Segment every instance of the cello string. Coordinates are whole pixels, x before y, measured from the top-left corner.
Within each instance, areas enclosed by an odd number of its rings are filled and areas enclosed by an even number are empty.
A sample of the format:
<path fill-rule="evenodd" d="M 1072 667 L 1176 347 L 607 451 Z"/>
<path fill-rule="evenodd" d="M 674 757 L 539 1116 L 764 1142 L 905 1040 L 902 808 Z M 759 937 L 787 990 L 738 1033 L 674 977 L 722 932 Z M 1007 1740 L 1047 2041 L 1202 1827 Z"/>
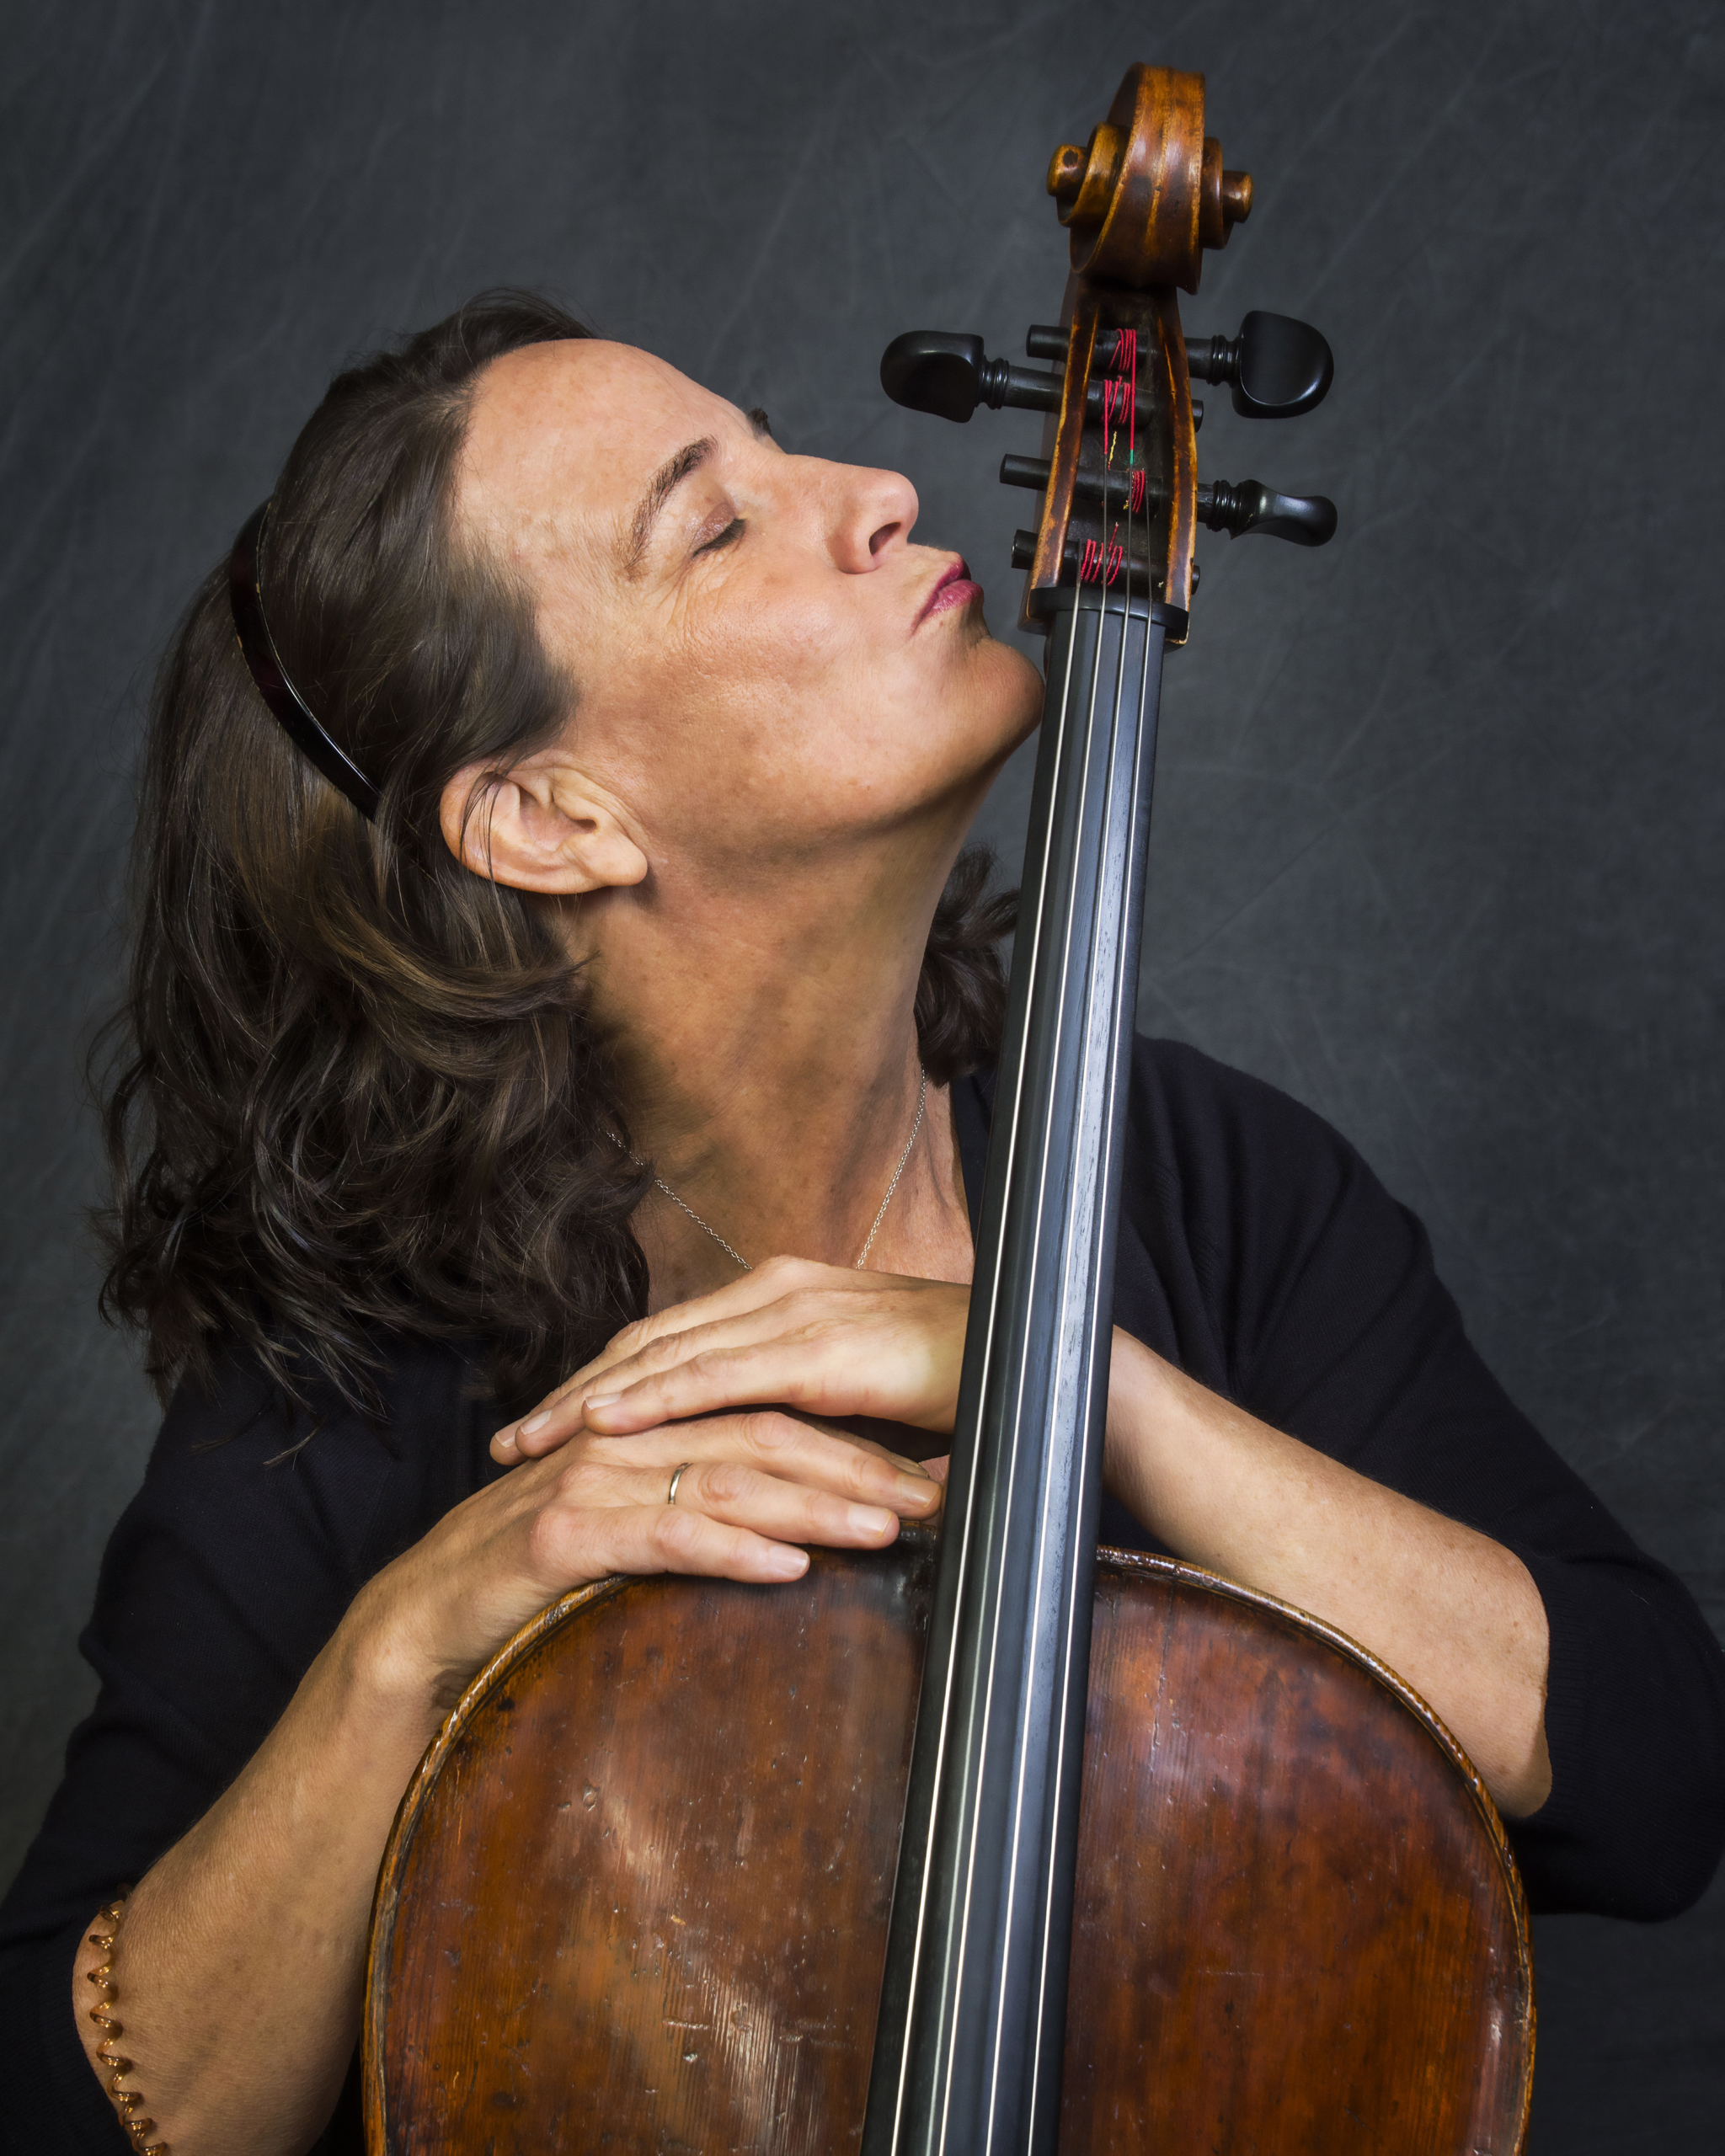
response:
<path fill-rule="evenodd" d="M 923 1958 L 927 1940 L 933 1854 L 940 1822 L 940 1806 L 932 1802 L 926 1825 L 905 2013 L 907 2039 L 924 1981 Z M 998 1244 L 989 1281 L 980 1359 L 979 1405 L 986 1401 L 998 1349 L 1004 1268 Z M 978 1460 L 974 1454 L 962 1518 L 949 1524 L 959 1530 L 956 1599 L 961 1606 L 973 1550 L 979 1490 Z M 1046 922 L 1052 849 L 1044 843 L 1037 870 L 1036 904 L 1031 915 L 1031 935 L 1026 956 L 1027 978 L 1034 977 Z M 1006 1131 L 1008 1187 L 1025 1132 L 1024 1101 L 1025 1060 L 1022 1048 L 1014 1070 Z M 949 1657 L 943 1678 L 936 1749 L 934 1788 L 939 1791 L 954 1712 L 955 1662 Z M 1057 738 L 1054 760 L 1057 769 L 1071 718 L 1076 637 L 1069 634 L 1055 723 Z M 892 2146 L 899 2147 L 912 2047 L 908 2040 L 901 2051 L 895 2102 Z M 944 2107 L 937 2141 L 945 2144 L 949 2104 Z M 967 1921 L 970 1883 L 968 1880 L 963 1912 Z"/>
<path fill-rule="evenodd" d="M 1119 441 L 1118 416 L 1123 398 L 1130 415 L 1135 405 L 1135 336 L 1124 329 L 1117 334 L 1114 369 L 1116 379 L 1105 388 L 1103 523 L 1106 535 L 1097 566 L 1102 600 L 1097 659 L 1099 671 L 1110 614 L 1109 586 L 1119 576 L 1122 585 L 1114 693 L 1108 723 L 1097 859 L 1106 864 L 1112 851 L 1118 809 L 1117 772 L 1131 609 L 1130 579 L 1135 555 L 1133 467 L 1135 460 L 1135 424 L 1129 419 L 1128 469 L 1124 475 L 1126 532 L 1123 548 L 1118 520 L 1110 527 L 1110 490 Z M 1034 1962 L 1036 1993 L 1029 2044 L 1031 2080 L 1028 2116 L 1034 2120 L 1041 2089 L 1053 1921 L 1057 1891 L 1056 1869 L 1051 1865 L 1044 1878 Z M 1073 1630 L 1079 1615 L 1076 1598 L 1056 1612 L 1060 1687 L 1050 1726 L 1055 1733 L 1065 1728 L 1071 1696 Z M 1103 923 L 1099 911 L 1091 937 L 1092 959 L 1080 1043 L 1081 1067 L 1090 1076 L 1097 990 L 1095 935 Z M 1051 1822 L 1060 1818 L 1066 1764 L 1064 1744 L 1057 1739 L 1046 1759 L 1053 1780 L 1044 1799 L 1044 1817 Z M 1088 1442 L 1081 1442 L 1076 1491 L 1068 1484 L 1068 1528 L 1084 1518 L 1091 1472 Z M 1048 1532 L 1049 1510 L 1062 1493 L 1044 1482 L 1042 1534 Z M 1086 1357 L 1095 1355 L 1096 1318 L 1093 1307 L 1086 1334 Z M 1092 1282 L 1089 1298 L 1094 1305 L 1097 1287 Z M 1087 1414 L 1090 1389 L 1082 1390 Z"/>
<path fill-rule="evenodd" d="M 1090 754 L 1104 640 L 1100 611 L 1083 698 L 1085 711 L 1072 847 L 1066 872 L 1050 1059 L 1058 1067 L 1062 1042 L 1068 1028 L 1068 994 L 1073 944 L 1073 895 L 1080 871 L 1092 773 Z M 1007 1839 L 1007 1897 L 986 2054 L 991 2060 L 991 2078 L 984 2118 L 984 2153 L 994 2147 L 1002 2052 L 1001 2017 L 1012 1963 L 1012 1920 L 1017 1894 L 1017 1855 L 1023 1839 L 1028 1756 L 1020 1752 L 1016 1775 L 1010 1766 L 1011 1824 Z M 1025 1460 L 1024 1423 L 1027 1371 L 1033 1342 L 1028 1329 L 1019 1341 L 1013 1418 L 1007 1451 L 1007 1480 L 1002 1502 L 1006 1525 L 1001 1551 L 1002 1574 L 1010 1571 L 1007 1556 L 1016 1548 L 1015 1498 Z M 1050 1117 L 1040 1133 L 1029 1249 L 1044 1262 L 1054 1124 Z M 987 1682 L 984 1690 L 985 1733 L 992 1721 L 997 1693 L 997 1672 L 1007 1613 L 1004 1598 L 996 1594 L 991 1629 Z M 959 1970 L 962 1984 L 964 1965 L 963 1951 L 974 1903 L 975 1864 L 980 1837 L 976 1830 L 985 1787 L 980 1775 L 970 1805 L 971 1827 Z M 1072 651 L 1087 611 L 1081 603 L 1086 567 L 1094 562 L 1092 581 L 1103 576 L 1101 549 L 1092 554 L 1088 542 L 1074 593 Z M 1033 1668 L 1041 1609 L 1033 1607 L 1033 1638 L 1025 1666 Z M 1049 849 L 1050 873 L 1044 880 L 1044 908 L 1054 856 Z M 948 2118 L 943 2116 L 942 2144 L 945 2146 Z M 948 2110 L 949 2115 L 951 2077 L 948 2076 Z M 1030 1300 L 1035 1300 L 1036 1283 L 1031 1283 Z M 1106 584 L 1099 593 L 1105 609 Z M 986 1734 L 980 1754 L 986 1757 Z"/>
<path fill-rule="evenodd" d="M 1094 782 L 1096 718 L 1107 641 L 1109 585 L 1122 566 L 1106 536 L 1094 553 L 1092 579 L 1099 584 L 1095 643 L 1090 661 L 1079 800 L 1067 884 L 1065 915 L 1060 958 L 1060 988 L 1053 1006 L 1056 1015 L 1054 1058 L 1057 1068 L 1060 1043 L 1068 1029 L 1070 995 L 1077 926 L 1073 900 L 1082 867 L 1091 793 Z M 985 2116 L 985 2149 L 993 2145 L 1002 2054 L 1001 2024 L 1012 1953 L 1012 1921 L 1017 1897 L 1019 1852 L 1023 1845 L 1032 1747 L 1020 1748 L 1012 1790 L 1007 1897 L 1001 1944 L 1001 1957 L 992 2004 L 991 2088 Z M 1024 1380 L 1031 1345 L 1028 1331 L 1019 1348 L 1019 1376 L 1006 1510 L 1010 1538 L 1012 1504 L 1023 1453 L 1023 1419 L 1025 1401 Z M 1048 1209 L 1054 1118 L 1042 1133 L 1032 1249 L 1045 1254 L 1042 1225 Z M 1119 402 L 1112 385 L 1105 382 L 1101 403 L 1103 435 L 1102 531 L 1107 535 L 1109 510 L 1108 481 L 1113 454 L 1114 420 Z M 990 1679 L 985 1695 L 985 1713 L 991 1719 L 996 1668 L 1004 1617 L 1003 1604 L 997 1599 L 991 1638 Z M 964 1968 L 962 1941 L 968 1933 L 976 1846 L 975 1827 L 982 1795 L 980 1780 L 971 1806 L 973 1828 L 966 1885 L 964 1933 L 961 1934 L 960 1982 Z M 1034 1668 L 1041 1642 L 1044 1613 L 1039 1602 L 1033 1605 L 1026 1668 Z M 1036 1542 L 1045 1545 L 1052 1490 L 1044 1480 L 1034 1534 Z M 1086 562 L 1081 562 L 1074 611 L 1075 633 L 1082 618 L 1081 594 Z M 1130 573 L 1123 584 L 1122 635 L 1130 610 Z M 1120 683 L 1118 673 L 1112 725 L 1118 728 Z M 1106 790 L 1101 808 L 1105 830 L 1110 806 Z M 1081 1012 L 1080 1054 L 1082 1059 L 1086 1027 Z M 1045 1976 L 1045 1953 L 1039 1972 Z M 1002 1557 L 1012 1543 L 1002 1544 Z M 946 2085 L 950 2103 L 951 2077 Z M 1129 405 L 1133 385 L 1127 386 Z"/>
<path fill-rule="evenodd" d="M 1013 1423 L 1002 1435 L 1007 1448 L 1007 1478 L 1000 1501 L 1007 1525 L 1000 1554 L 1003 1561 L 1017 1544 L 1012 1528 L 1015 1497 L 1023 1461 L 1024 1382 L 1030 1343 L 1028 1333 L 1019 1342 Z M 980 1772 L 969 1793 L 968 1849 L 956 1963 L 959 1983 L 951 2002 L 950 2044 L 961 2007 L 966 1948 L 975 1903 L 980 1814 L 987 1785 Z M 989 1631 L 989 1650 L 980 1689 L 982 1727 L 978 1760 L 985 1760 L 998 1693 L 998 1670 L 1006 1611 L 1003 1599 L 996 1595 Z M 1066 749 L 1073 712 L 1072 681 L 1077 657 L 1077 638 L 1083 624 L 1081 588 L 1076 592 L 1061 701 L 1060 751 Z M 1050 1131 L 1044 1128 L 1031 1214 L 1033 1251 L 1043 1249 L 1042 1223 L 1047 1209 Z M 1041 958 L 1056 864 L 1053 844 L 1045 847 L 1039 878 L 1038 920 L 1031 979 Z M 1000 2059 L 999 2007 L 1001 1987 L 996 1986 L 992 2037 L 994 2073 L 985 2117 L 984 2149 L 992 2147 Z M 1100 638 L 1089 662 L 1090 680 L 1082 696 L 1087 711 L 1086 739 L 1092 726 L 1100 669 Z M 1065 943 L 1059 959 L 1062 984 L 1071 967 L 1071 883 L 1078 866 L 1078 848 L 1069 867 Z M 1023 1097 L 1024 1059 L 1021 1059 L 1014 1103 L 1013 1151 L 1024 1134 Z M 953 2075 L 945 2074 L 939 2145 L 943 2150 L 950 2135 Z M 1023 1780 L 1020 1774 L 1009 1846 L 1015 1852 L 1022 1833 Z M 1081 834 L 1089 780 L 1088 758 L 1081 757 L 1078 830 Z M 1054 998 L 1055 1058 L 1066 1023 L 1063 994 Z M 1010 1915 L 1016 1882 L 1014 1869 L 1008 1869 L 1007 1950 L 1010 1953 Z M 997 1304 L 1001 1282 L 997 1274 L 994 1291 Z M 1055 767 L 1058 776 L 1062 757 L 1056 755 Z"/>
<path fill-rule="evenodd" d="M 1121 608 L 1123 634 L 1130 611 L 1130 544 L 1133 507 L 1129 481 L 1127 548 L 1108 542 L 1087 542 L 1077 579 L 1081 590 L 1074 595 L 1073 636 L 1070 638 L 1059 705 L 1060 750 L 1064 750 L 1072 717 L 1074 675 L 1077 665 L 1076 631 L 1082 628 L 1081 584 L 1088 580 L 1099 584 L 1096 640 L 1087 664 L 1089 678 L 1084 691 L 1087 739 L 1093 736 L 1108 617 L 1108 588 L 1116 575 L 1124 574 Z M 922 1984 L 922 1951 L 927 1940 L 927 1905 L 935 1819 L 932 1814 L 928 1826 L 909 1988 L 911 2011 Z M 962 1957 L 975 1900 L 977 1817 L 984 1787 L 980 1774 L 971 1793 L 969 1852 L 961 1908 L 957 1967 L 962 1991 L 964 1965 Z M 986 1668 L 980 1688 L 983 1730 L 978 1759 L 985 1758 L 989 1729 L 992 1723 L 1003 1612 L 996 1604 Z M 998 1346 L 999 1309 L 1003 1285 L 998 1253 L 991 1283 L 983 1346 L 982 1395 L 986 1397 L 988 1374 Z M 1034 974 L 1047 923 L 1049 897 L 1055 866 L 1051 848 L 1045 847 L 1039 867 L 1038 905 L 1029 962 Z M 1005 1502 L 1010 1548 L 1012 1504 L 1019 1469 L 1023 1398 L 1024 1348 L 1021 1347 L 1017 1422 L 1013 1432 Z M 1103 532 L 1108 531 L 1108 497 L 1107 485 L 1119 397 L 1113 384 L 1105 387 L 1103 403 L 1104 446 Z M 1008 1138 L 1010 1160 L 1016 1155 L 1024 1136 L 1024 1059 L 1021 1053 L 1015 1081 Z M 959 1592 L 961 1598 L 975 1531 L 977 1499 L 976 1478 L 973 1476 L 968 1490 L 959 1550 Z M 937 1785 L 952 1726 L 953 1673 L 949 1666 L 943 1694 L 937 1751 Z M 1040 1225 L 1047 1209 L 1049 1189 L 1049 1150 L 1045 1134 L 1032 1219 L 1038 1231 L 1034 1246 L 1041 1246 Z M 1074 925 L 1070 902 L 1060 968 L 1064 985 L 1071 973 Z M 952 2075 L 943 2074 L 945 2096 L 937 2142 L 944 2148 L 949 2136 Z M 1079 830 L 1081 838 L 1091 785 L 1090 759 L 1081 763 Z M 895 2140 L 901 2126 L 908 2052 L 902 2054 L 895 2116 Z M 949 2052 L 962 1999 L 957 1991 L 952 1999 L 942 2048 Z M 1024 1790 L 1021 1774 L 1015 1807 L 1014 1848 L 1022 1839 Z M 1114 719 L 1117 727 L 1124 658 L 1124 643 L 1117 670 Z M 1135 382 L 1124 383 L 1128 415 L 1135 403 Z M 996 2082 L 999 2068 L 999 2022 L 996 2017 Z M 990 2103 L 987 2132 L 992 2142 L 995 2105 Z M 1079 860 L 1076 851 L 1068 880 L 1075 881 Z M 1136 420 L 1129 420 L 1135 448 Z"/>
<path fill-rule="evenodd" d="M 949 2056 L 962 2004 L 966 1951 L 975 1905 L 980 1815 L 986 1789 L 986 1775 L 979 1772 L 966 1796 L 967 1848 L 964 1886 L 957 1912 L 958 1951 L 952 1962 L 958 1982 L 949 2003 L 949 2020 L 943 2033 L 944 2051 Z M 1023 1453 L 1023 1417 L 1028 1338 L 1019 1342 L 1014 1422 L 1001 1433 L 1007 1446 L 1007 1484 L 997 1499 L 1005 1514 L 1005 1531 L 1000 1555 L 1002 1559 L 1015 1545 L 1012 1521 Z M 982 1725 L 976 1758 L 985 1760 L 996 1704 L 1005 1609 L 996 1595 L 976 1692 Z M 1084 564 L 1080 564 L 1060 708 L 1060 736 L 1053 767 L 1060 771 L 1072 716 L 1074 675 L 1085 611 L 1081 604 Z M 1054 846 L 1045 846 L 1039 872 L 1038 904 L 1030 979 L 1039 970 L 1055 866 Z M 1031 1210 L 1031 1250 L 1040 1250 L 1049 1177 L 1049 1132 L 1044 1129 Z M 1013 1158 L 1025 1137 L 1023 1096 L 1026 1058 L 1021 1054 L 1015 1084 L 1011 1137 Z M 937 2145 L 944 2149 L 950 2136 L 953 2075 L 943 2073 L 943 2097 Z M 995 1345 L 1001 1279 L 998 1267 L 991 1288 L 988 1345 Z M 1092 713 L 1100 662 L 1100 643 L 1092 658 L 1085 701 Z M 991 2047 L 997 2085 L 1000 1989 L 996 1987 Z M 992 2144 L 995 2112 L 992 2084 L 985 2121 L 985 2148 Z M 1016 1848 L 1022 1812 L 1022 1779 L 1013 1809 L 1015 1828 L 1008 1846 Z M 1056 1049 L 1065 1023 L 1062 1001 L 1054 1000 Z M 1065 949 L 1060 956 L 1062 976 L 1070 965 L 1070 905 Z M 1087 784 L 1087 759 L 1081 759 L 1081 805 Z M 1051 798 L 1049 838 L 1053 837 L 1052 813 L 1056 803 Z"/>
<path fill-rule="evenodd" d="M 1122 755 L 1121 728 L 1125 705 L 1129 642 L 1133 618 L 1130 580 L 1135 554 L 1135 509 L 1145 499 L 1135 452 L 1136 330 L 1122 329 L 1118 335 L 1114 370 L 1121 375 L 1130 421 L 1124 552 L 1115 557 L 1122 586 L 1114 701 L 1109 725 L 1107 778 L 1099 859 L 1108 862 L 1113 842 L 1124 836 L 1119 934 L 1110 979 L 1101 984 L 1093 964 L 1088 990 L 1092 1006 L 1099 988 L 1106 992 L 1109 1022 L 1102 1048 L 1105 1062 L 1097 1189 L 1108 1190 L 1120 1069 L 1114 1050 L 1117 1022 L 1124 985 L 1121 968 L 1128 944 L 1126 908 L 1136 901 L 1130 873 L 1135 844 L 1135 819 L 1149 646 L 1146 618 L 1139 683 L 1138 719 L 1127 754 L 1130 771 L 1124 803 L 1120 802 L 1116 771 Z M 1043 1886 L 1035 2008 L 1030 2041 L 1029 2119 L 1035 2121 L 1041 2093 L 1049 2010 L 1049 1980 L 1058 1895 L 1057 1868 L 1050 1863 Z M 1082 1614 L 1076 1594 L 1059 1614 L 1060 1689 L 1051 1725 L 1056 1732 L 1064 1731 L 1070 1719 L 1076 1665 L 1074 1636 Z M 1087 1426 L 1068 1516 L 1068 1532 L 1087 1518 L 1089 1494 L 1099 1460 L 1092 1457 Z M 1088 1355 L 1094 1358 L 1112 1284 L 1098 1269 L 1088 1284 L 1090 1306 L 1083 1334 Z M 1044 1810 L 1047 1820 L 1058 1822 L 1070 1763 L 1064 1742 L 1055 1741 L 1051 1764 L 1053 1787 Z M 1108 476 L 1119 433 L 1105 445 L 1103 498 L 1104 523 L 1108 514 Z M 1086 1023 L 1082 1043 L 1087 1060 L 1094 1038 L 1092 1025 Z M 1123 835 L 1117 828 L 1123 804 L 1127 825 Z M 1107 616 L 1108 574 L 1103 589 L 1104 622 Z M 1045 1506 L 1054 1493 L 1044 1488 Z"/>

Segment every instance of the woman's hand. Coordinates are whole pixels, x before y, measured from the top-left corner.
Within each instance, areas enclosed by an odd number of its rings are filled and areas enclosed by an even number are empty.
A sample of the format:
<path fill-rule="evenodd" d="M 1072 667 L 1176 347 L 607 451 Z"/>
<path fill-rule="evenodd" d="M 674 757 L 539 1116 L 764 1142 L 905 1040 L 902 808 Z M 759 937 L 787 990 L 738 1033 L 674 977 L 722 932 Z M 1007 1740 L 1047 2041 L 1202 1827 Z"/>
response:
<path fill-rule="evenodd" d="M 646 1431 L 665 1422 L 766 1402 L 782 1402 L 816 1417 L 876 1417 L 939 1433 L 951 1433 L 954 1417 L 969 1299 L 969 1287 L 777 1257 L 714 1294 L 665 1310 L 622 1330 L 596 1359 L 568 1379 L 531 1414 L 493 1437 L 492 1456 L 506 1464 L 545 1455 L 584 1432 L 614 1436 Z"/>
<path fill-rule="evenodd" d="M 944 1461 L 927 1468 L 820 1418 L 865 1416 L 949 1433 L 954 1415 L 969 1289 L 777 1257 L 718 1292 L 632 1324 L 529 1417 L 493 1438 L 492 1456 L 518 1471 L 468 1499 L 366 1588 L 354 1614 L 409 1687 L 430 1684 L 429 1697 L 445 1706 L 496 1647 L 557 1594 L 611 1574 L 697 1573 L 762 1583 L 798 1577 L 808 1566 L 804 1545 L 884 1547 L 904 1518 L 926 1519 L 939 1510 Z M 681 1466 L 676 1505 L 665 1502 Z"/>
<path fill-rule="evenodd" d="M 867 1439 L 772 1409 L 708 1415 L 616 1436 L 585 1432 L 467 1499 L 364 1588 L 345 1625 L 371 1641 L 371 1658 L 393 1691 L 423 1696 L 434 1714 L 446 1709 L 489 1657 L 538 1610 L 561 1593 L 611 1575 L 680 1572 L 766 1584 L 798 1577 L 807 1568 L 806 1545 L 871 1549 L 891 1543 L 903 1518 L 926 1519 L 940 1508 L 940 1483 L 921 1467 Z M 666 1502 L 679 1467 L 676 1502 Z"/>

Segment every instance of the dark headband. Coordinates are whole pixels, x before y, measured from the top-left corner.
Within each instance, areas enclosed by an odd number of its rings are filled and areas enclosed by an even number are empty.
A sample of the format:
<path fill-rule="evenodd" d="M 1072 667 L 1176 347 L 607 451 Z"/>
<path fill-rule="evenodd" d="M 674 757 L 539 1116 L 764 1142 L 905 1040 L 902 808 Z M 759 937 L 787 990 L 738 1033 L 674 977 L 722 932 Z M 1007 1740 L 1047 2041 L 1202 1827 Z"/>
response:
<path fill-rule="evenodd" d="M 269 501 L 264 502 L 244 523 L 234 543 L 228 568 L 231 604 L 241 652 L 264 703 L 304 755 L 369 820 L 375 818 L 381 798 L 380 790 L 332 739 L 297 691 L 279 659 L 263 608 L 259 565 Z"/>

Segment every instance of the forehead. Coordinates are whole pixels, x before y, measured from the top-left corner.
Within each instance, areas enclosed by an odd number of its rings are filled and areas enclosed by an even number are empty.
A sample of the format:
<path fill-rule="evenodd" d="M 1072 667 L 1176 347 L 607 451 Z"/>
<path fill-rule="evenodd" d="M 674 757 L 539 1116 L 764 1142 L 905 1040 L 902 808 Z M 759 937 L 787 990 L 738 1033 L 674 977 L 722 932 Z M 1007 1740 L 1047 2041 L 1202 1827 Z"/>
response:
<path fill-rule="evenodd" d="M 486 367 L 477 380 L 457 475 L 457 518 L 519 560 L 564 552 L 572 542 L 592 541 L 595 525 L 611 531 L 630 516 L 650 475 L 685 443 L 745 424 L 733 408 L 652 354 L 626 345 L 594 339 L 536 344 L 502 356 Z"/>

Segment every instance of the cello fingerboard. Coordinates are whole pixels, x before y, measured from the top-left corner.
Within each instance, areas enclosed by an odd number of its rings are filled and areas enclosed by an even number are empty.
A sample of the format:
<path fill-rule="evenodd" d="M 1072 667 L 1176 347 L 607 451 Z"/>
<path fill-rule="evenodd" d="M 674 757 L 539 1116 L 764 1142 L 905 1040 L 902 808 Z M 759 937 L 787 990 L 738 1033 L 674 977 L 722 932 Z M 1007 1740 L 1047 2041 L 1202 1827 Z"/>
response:
<path fill-rule="evenodd" d="M 1067 587 L 1052 621 L 1047 690 L 1005 1042 L 997 1085 L 938 1579 L 900 1859 L 863 2156 L 1053 2149 L 1058 2123 L 1093 1564 L 1108 1373 L 1114 1267 L 1163 639 L 1163 624 L 1122 580 Z"/>

